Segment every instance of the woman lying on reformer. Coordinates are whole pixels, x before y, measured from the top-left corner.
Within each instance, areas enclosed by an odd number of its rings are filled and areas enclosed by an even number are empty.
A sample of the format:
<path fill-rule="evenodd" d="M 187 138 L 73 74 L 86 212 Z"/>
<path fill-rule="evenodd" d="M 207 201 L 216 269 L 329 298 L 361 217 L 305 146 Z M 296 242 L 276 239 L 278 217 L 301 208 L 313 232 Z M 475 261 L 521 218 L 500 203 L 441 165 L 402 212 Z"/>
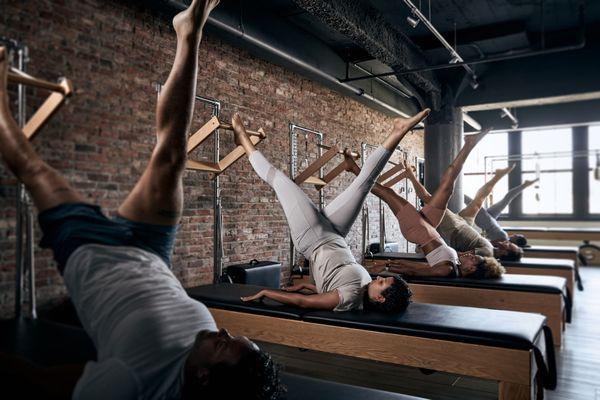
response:
<path fill-rule="evenodd" d="M 356 262 L 345 239 L 360 211 L 366 197 L 398 144 L 409 131 L 429 114 L 429 108 L 408 119 L 396 119 L 391 133 L 366 161 L 362 171 L 347 188 L 321 211 L 314 204 L 298 185 L 270 164 L 268 160 L 251 143 L 239 116 L 235 115 L 232 122 L 235 132 L 236 144 L 243 146 L 256 173 L 273 188 L 286 216 L 294 245 L 310 263 L 310 273 L 315 285 L 300 284 L 289 287 L 284 290 L 263 290 L 252 296 L 244 297 L 243 301 L 259 300 L 265 297 L 286 304 L 307 308 L 346 311 L 365 308 L 388 312 L 401 311 L 409 304 L 411 293 L 406 283 L 398 277 L 379 278 L 372 280 L 366 269 Z M 309 290 L 311 295 L 303 294 L 300 290 Z M 346 150 L 345 159 L 352 158 Z"/>
<path fill-rule="evenodd" d="M 505 271 L 493 257 L 509 260 L 521 259 L 522 251 L 519 247 L 508 241 L 497 241 L 493 243 L 484 237 L 473 227 L 475 217 L 482 207 L 484 200 L 491 192 L 495 184 L 514 169 L 514 165 L 503 169 L 496 170 L 492 179 L 479 189 L 474 199 L 457 214 L 447 210 L 437 229 L 443 239 L 452 247 L 460 252 L 467 252 L 484 257 L 487 261 L 488 267 L 487 278 L 497 278 Z M 408 178 L 412 182 L 418 196 L 426 203 L 431 196 L 415 176 L 411 169 L 408 174 Z"/>
<path fill-rule="evenodd" d="M 452 195 L 455 181 L 461 170 L 469 154 L 477 144 L 490 130 L 486 130 L 478 134 L 465 137 L 465 144 L 453 162 L 448 166 L 441 179 L 440 184 L 433 195 L 428 194 L 422 197 L 426 204 L 420 211 L 390 188 L 377 183 L 373 187 L 372 192 L 387 203 L 398 220 L 401 231 L 405 239 L 418 245 L 425 255 L 427 263 L 409 260 L 397 259 L 386 266 L 382 265 L 372 267 L 369 271 L 373 274 L 386 270 L 408 276 L 448 276 L 489 277 L 498 274 L 497 261 L 490 257 L 483 257 L 472 252 L 463 252 L 457 253 L 452 247 L 448 246 L 436 229 L 448 212 L 447 207 L 449 200 Z M 411 166 L 405 162 L 406 169 L 402 174 L 411 180 L 416 179 Z M 352 173 L 360 173 L 360 168 L 354 163 L 348 163 L 352 165 Z"/>
<path fill-rule="evenodd" d="M 526 245 L 527 241 L 526 237 L 520 234 L 509 236 L 498 223 L 497 219 L 503 210 L 527 188 L 537 182 L 540 178 L 533 180 L 527 180 L 521 184 L 509 190 L 502 199 L 487 208 L 481 207 L 475 216 L 474 222 L 478 227 L 484 231 L 485 235 L 496 248 L 495 252 L 496 256 L 503 260 L 507 260 L 520 259 L 523 253 L 520 248 Z M 465 203 L 470 203 L 474 200 L 465 195 Z"/>

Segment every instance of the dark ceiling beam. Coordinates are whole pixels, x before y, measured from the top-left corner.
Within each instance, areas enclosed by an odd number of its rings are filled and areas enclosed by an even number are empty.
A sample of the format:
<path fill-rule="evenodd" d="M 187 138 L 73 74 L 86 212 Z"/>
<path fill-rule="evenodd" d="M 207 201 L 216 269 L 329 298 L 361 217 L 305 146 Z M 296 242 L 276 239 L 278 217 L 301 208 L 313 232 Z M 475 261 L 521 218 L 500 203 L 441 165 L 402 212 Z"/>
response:
<path fill-rule="evenodd" d="M 519 108 L 511 111 L 516 115 L 519 122 L 518 129 L 528 129 L 557 126 L 569 126 L 587 124 L 600 122 L 600 99 L 592 100 L 540 106 Z M 494 110 L 490 111 L 482 111 L 468 113 L 484 126 L 493 126 L 495 131 L 511 130 L 512 122 L 507 118 L 501 118 L 500 110 Z M 465 127 L 466 134 L 473 129 Z"/>
<path fill-rule="evenodd" d="M 297 5 L 306 10 L 333 29 L 345 35 L 363 48 L 380 61 L 390 66 L 397 71 L 422 67 L 427 65 L 425 57 L 409 38 L 392 26 L 378 10 L 358 0 L 293 0 Z M 441 87 L 432 71 L 407 75 L 398 78 L 408 82 L 419 91 L 419 95 L 427 99 L 431 108 L 439 109 L 441 102 Z"/>
<path fill-rule="evenodd" d="M 458 45 L 470 44 L 474 42 L 490 40 L 522 33 L 526 31 L 526 23 L 523 21 L 510 21 L 508 22 L 498 23 L 457 30 L 456 35 Z M 432 35 L 412 37 L 411 40 L 424 51 L 437 49 L 442 47 L 439 41 Z M 449 43 L 454 44 L 454 31 L 449 32 L 441 32 Z"/>
<path fill-rule="evenodd" d="M 599 46 L 588 46 L 583 49 L 534 57 L 494 63 L 489 65 L 489 69 L 480 77 L 478 89 L 474 90 L 468 89 L 462 92 L 457 101 L 457 105 L 468 111 L 484 110 L 504 107 L 536 105 L 585 99 L 595 92 L 600 92 L 600 67 Z"/>

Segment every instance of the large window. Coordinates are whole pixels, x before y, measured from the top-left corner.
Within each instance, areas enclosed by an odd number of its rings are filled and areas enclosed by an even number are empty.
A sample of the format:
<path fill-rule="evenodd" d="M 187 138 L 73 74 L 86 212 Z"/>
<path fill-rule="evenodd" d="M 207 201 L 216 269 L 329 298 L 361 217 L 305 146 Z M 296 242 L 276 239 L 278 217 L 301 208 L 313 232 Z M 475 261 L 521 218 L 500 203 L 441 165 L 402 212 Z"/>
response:
<path fill-rule="evenodd" d="M 573 179 L 572 162 L 573 158 L 571 154 L 572 148 L 572 129 L 561 129 L 530 131 L 522 132 L 522 151 L 523 155 L 532 154 L 540 154 L 532 157 L 524 156 L 522 163 L 522 180 L 533 180 L 539 177 L 539 181 L 536 185 L 525 190 L 522 195 L 522 210 L 524 214 L 573 214 L 573 192 L 572 183 Z"/>
<path fill-rule="evenodd" d="M 595 179 L 600 173 L 600 125 L 590 126 L 588 136 L 588 148 L 597 152 L 590 154 L 589 159 L 590 172 L 589 173 L 589 212 L 592 214 L 600 214 L 600 180 Z"/>
<path fill-rule="evenodd" d="M 492 202 L 501 199 L 509 189 L 509 183 L 515 186 L 522 182 L 539 178 L 538 182 L 528 188 L 503 211 L 503 218 L 542 219 L 600 219 L 600 124 L 567 128 L 542 129 L 490 134 L 482 140 L 467 159 L 463 171 L 463 192 L 472 198 L 479 188 L 488 180 L 495 169 L 507 167 L 509 163 L 517 162 L 517 169 L 511 173 L 510 177 L 503 179 L 496 185 L 492 194 Z M 488 171 L 487 180 L 485 175 Z"/>
<path fill-rule="evenodd" d="M 481 186 L 485 184 L 486 180 L 485 174 L 487 160 L 487 181 L 491 177 L 490 173 L 499 168 L 505 168 L 508 164 L 506 160 L 508 152 L 508 133 L 494 133 L 486 136 L 482 140 L 471 153 L 466 161 L 463 169 L 464 173 L 463 178 L 463 190 L 464 194 L 472 198 Z M 508 191 L 508 181 L 506 178 L 497 183 L 492 194 L 492 198 L 498 198 Z"/>

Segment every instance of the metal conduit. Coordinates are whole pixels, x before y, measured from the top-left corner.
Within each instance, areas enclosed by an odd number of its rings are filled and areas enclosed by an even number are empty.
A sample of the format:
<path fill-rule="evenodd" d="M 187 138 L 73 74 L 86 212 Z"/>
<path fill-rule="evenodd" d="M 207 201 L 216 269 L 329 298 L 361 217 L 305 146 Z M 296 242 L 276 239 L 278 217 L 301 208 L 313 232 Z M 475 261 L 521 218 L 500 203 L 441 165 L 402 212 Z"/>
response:
<path fill-rule="evenodd" d="M 432 24 L 410 0 L 403 0 L 405 4 L 409 7 L 412 13 L 420 19 L 423 23 L 430 31 L 442 44 L 450 53 L 452 57 L 462 63 L 464 62 L 463 58 L 459 55 L 457 51 L 451 46 L 441 34 Z M 466 64 L 463 65 L 463 67 L 471 76 L 476 77 L 475 72 Z"/>

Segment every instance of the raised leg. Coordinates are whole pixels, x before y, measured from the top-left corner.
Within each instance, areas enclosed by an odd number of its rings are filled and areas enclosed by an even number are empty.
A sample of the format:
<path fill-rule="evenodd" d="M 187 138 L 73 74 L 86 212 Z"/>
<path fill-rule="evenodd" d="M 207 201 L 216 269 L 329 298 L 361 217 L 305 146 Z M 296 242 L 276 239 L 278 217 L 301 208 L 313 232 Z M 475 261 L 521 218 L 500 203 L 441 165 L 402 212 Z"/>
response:
<path fill-rule="evenodd" d="M 487 210 L 492 217 L 497 219 L 503 210 L 527 188 L 537 182 L 539 179 L 533 180 L 528 180 L 524 182 L 520 185 L 510 189 L 502 199 L 496 202 L 491 206 Z"/>
<path fill-rule="evenodd" d="M 274 167 L 255 147 L 248 137 L 239 115 L 235 114 L 232 120 L 232 125 L 234 129 L 236 144 L 241 145 L 248 155 L 251 165 L 260 178 L 270 185 L 274 190 L 286 216 L 292 239 L 296 248 L 308 259 L 316 246 L 332 235 L 337 235 L 329 220 L 322 214 L 302 189 L 285 174 Z"/>
<path fill-rule="evenodd" d="M 491 193 L 496 183 L 509 173 L 515 168 L 516 164 L 513 164 L 508 167 L 503 169 L 497 169 L 493 177 L 480 188 L 477 192 L 475 196 L 467 205 L 464 209 L 459 212 L 459 216 L 460 215 L 465 218 L 474 218 L 482 207 L 485 200 Z"/>
<path fill-rule="evenodd" d="M 68 184 L 62 175 L 43 161 L 34 150 L 14 119 L 10 111 L 7 87 L 8 63 L 8 56 L 7 51 L 4 47 L 0 47 L 0 152 L 9 169 L 25 186 L 32 196 L 35 205 L 40 212 L 64 203 L 84 202 L 84 198 Z"/>
<path fill-rule="evenodd" d="M 423 201 L 437 209 L 446 209 L 449 200 L 452 195 L 455 181 L 459 174 L 468 156 L 477 144 L 491 129 L 487 129 L 477 134 L 465 136 L 465 143 L 453 162 L 447 168 L 442 177 L 439 185 L 433 195 L 427 196 L 428 194 L 424 187 L 420 183 L 414 174 L 409 174 L 408 177 L 412 182 L 416 192 Z M 423 193 L 423 198 L 419 193 Z"/>
<path fill-rule="evenodd" d="M 394 126 L 391 133 L 382 144 L 366 159 L 362 169 L 358 175 L 350 185 L 332 201 L 327 206 L 322 212 L 331 222 L 339 234 L 345 237 L 347 235 L 360 212 L 365 199 L 373 186 L 377 178 L 385 166 L 391 155 L 405 135 L 417 124 L 427 117 L 430 110 L 426 109 L 408 119 L 403 119 L 399 118 L 394 120 Z"/>
<path fill-rule="evenodd" d="M 119 209 L 119 213 L 122 217 L 135 221 L 163 225 L 174 225 L 178 223 L 183 205 L 182 176 L 185 168 L 187 137 L 191 122 L 195 98 L 198 63 L 198 50 L 204 25 L 211 11 L 218 4 L 220 0 L 193 0 L 189 8 L 175 16 L 173 23 L 177 37 L 177 49 L 172 69 L 160 95 L 156 111 L 157 129 L 157 142 L 148 165 L 139 181 Z"/>

